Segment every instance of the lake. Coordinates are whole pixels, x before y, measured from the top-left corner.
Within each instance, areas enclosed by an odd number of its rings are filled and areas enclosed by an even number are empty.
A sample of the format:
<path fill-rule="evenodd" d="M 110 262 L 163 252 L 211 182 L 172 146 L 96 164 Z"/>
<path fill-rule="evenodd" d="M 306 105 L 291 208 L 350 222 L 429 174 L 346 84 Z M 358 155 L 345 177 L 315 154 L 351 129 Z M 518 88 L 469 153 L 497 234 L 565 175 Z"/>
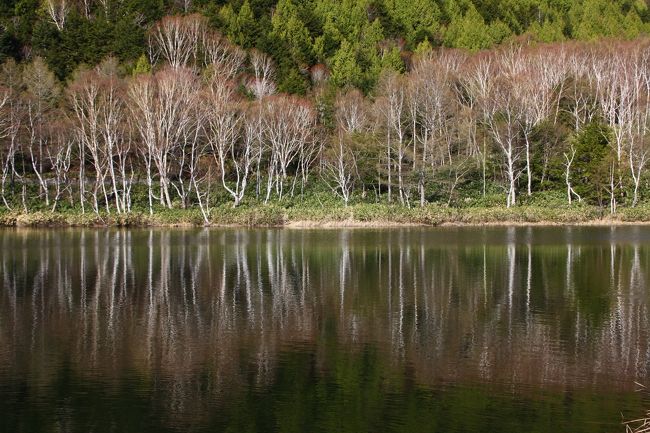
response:
<path fill-rule="evenodd" d="M 0 432 L 625 432 L 621 420 L 641 417 L 650 406 L 648 393 L 638 392 L 636 382 L 650 385 L 650 226 L 611 227 L 430 228 L 305 230 L 275 229 L 12 229 L 0 230 Z"/>

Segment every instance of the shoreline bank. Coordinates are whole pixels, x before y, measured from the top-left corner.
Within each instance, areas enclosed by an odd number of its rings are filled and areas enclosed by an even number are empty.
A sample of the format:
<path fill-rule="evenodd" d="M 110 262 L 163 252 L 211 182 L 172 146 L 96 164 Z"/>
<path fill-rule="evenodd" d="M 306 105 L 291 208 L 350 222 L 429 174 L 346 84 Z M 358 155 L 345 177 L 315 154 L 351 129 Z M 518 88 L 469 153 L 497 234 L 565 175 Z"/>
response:
<path fill-rule="evenodd" d="M 524 221 L 506 221 L 496 222 L 492 221 L 480 222 L 443 222 L 439 224 L 409 223 L 397 223 L 388 221 L 291 221 L 279 227 L 290 229 L 307 229 L 312 228 L 316 229 L 359 228 L 386 228 L 419 227 L 423 228 L 430 227 L 529 227 L 541 227 L 588 226 L 599 227 L 632 226 L 650 226 L 650 221 L 624 221 L 613 219 L 600 219 L 596 220 L 573 222 L 541 221 L 528 222 Z M 226 226 L 212 226 L 215 227 L 228 227 Z"/>
<path fill-rule="evenodd" d="M 127 214 L 83 213 L 75 210 L 59 212 L 39 211 L 30 212 L 8 211 L 0 212 L 0 227 L 186 227 L 280 227 L 290 229 L 325 228 L 375 228 L 430 227 L 513 226 L 605 226 L 650 225 L 650 206 L 622 209 L 615 215 L 605 214 L 602 209 L 588 206 L 581 207 L 523 206 L 509 208 L 497 207 L 451 208 L 433 205 L 415 208 L 405 208 L 393 205 L 377 204 L 363 204 L 347 207 L 320 208 L 312 207 L 252 206 L 236 208 L 225 206 L 215 208 L 207 225 L 200 213 L 193 209 L 162 210 L 151 215 L 147 212 L 138 211 Z"/>

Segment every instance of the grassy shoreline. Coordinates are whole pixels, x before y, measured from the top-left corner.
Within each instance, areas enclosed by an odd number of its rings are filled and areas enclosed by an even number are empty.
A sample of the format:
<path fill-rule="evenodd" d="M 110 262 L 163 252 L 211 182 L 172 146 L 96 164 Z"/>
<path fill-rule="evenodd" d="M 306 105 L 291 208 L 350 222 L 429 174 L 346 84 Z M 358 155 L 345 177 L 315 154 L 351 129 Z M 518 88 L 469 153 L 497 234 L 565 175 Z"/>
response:
<path fill-rule="evenodd" d="M 616 215 L 610 215 L 603 209 L 593 206 L 563 207 L 539 204 L 525 205 L 509 208 L 495 206 L 455 208 L 432 204 L 422 207 L 407 208 L 397 205 L 363 203 L 350 206 L 329 206 L 297 205 L 281 206 L 277 204 L 235 207 L 224 204 L 213 209 L 210 223 L 206 225 L 197 209 L 160 210 L 152 215 L 145 211 L 136 211 L 129 214 L 85 213 L 75 210 L 67 210 L 59 212 L 39 211 L 30 212 L 10 211 L 0 211 L 0 227 L 199 227 L 203 226 L 222 227 L 277 227 L 300 228 L 438 226 L 487 225 L 605 225 L 650 224 L 650 204 L 632 208 L 621 208 Z"/>

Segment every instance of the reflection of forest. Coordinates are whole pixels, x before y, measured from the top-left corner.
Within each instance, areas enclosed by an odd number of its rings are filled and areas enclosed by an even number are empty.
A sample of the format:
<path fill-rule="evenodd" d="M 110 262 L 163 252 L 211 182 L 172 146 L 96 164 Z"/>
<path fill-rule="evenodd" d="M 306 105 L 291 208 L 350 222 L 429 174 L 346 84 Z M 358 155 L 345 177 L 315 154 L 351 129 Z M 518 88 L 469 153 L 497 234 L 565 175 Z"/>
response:
<path fill-rule="evenodd" d="M 292 352 L 313 352 L 313 366 L 322 373 L 357 353 L 360 361 L 379 364 L 373 368 L 398 384 L 407 372 L 417 384 L 425 387 L 448 383 L 494 383 L 532 389 L 594 388 L 623 392 L 648 379 L 650 362 L 647 273 L 650 268 L 650 244 L 631 239 L 594 241 L 578 229 L 520 229 L 456 231 L 365 231 L 195 230 L 25 231 L 5 232 L 0 238 L 0 348 L 0 377 L 25 376 L 38 383 L 47 383 L 62 364 L 86 379 L 119 377 L 130 371 L 157 386 L 167 397 L 170 408 L 182 413 L 201 412 L 201 402 L 249 385 L 263 389 L 274 384 L 279 362 L 291 363 Z"/>

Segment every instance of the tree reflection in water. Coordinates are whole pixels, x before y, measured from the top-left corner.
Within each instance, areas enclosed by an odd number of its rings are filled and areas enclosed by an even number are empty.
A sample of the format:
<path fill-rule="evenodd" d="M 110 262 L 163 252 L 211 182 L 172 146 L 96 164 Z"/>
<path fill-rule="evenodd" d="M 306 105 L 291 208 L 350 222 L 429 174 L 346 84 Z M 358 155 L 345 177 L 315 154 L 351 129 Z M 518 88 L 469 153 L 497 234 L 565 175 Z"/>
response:
<path fill-rule="evenodd" d="M 260 418 L 271 420 L 277 429 L 288 419 L 311 416 L 303 406 L 328 407 L 323 426 L 371 430 L 373 416 L 390 416 L 391 397 L 404 407 L 414 397 L 416 407 L 426 407 L 441 427 L 447 422 L 469 429 L 452 410 L 437 408 L 435 400 L 457 405 L 466 419 L 478 404 L 475 423 L 485 426 L 486 403 L 468 403 L 473 399 L 493 398 L 507 407 L 510 396 L 534 401 L 528 409 L 551 417 L 572 399 L 598 400 L 582 412 L 574 407 L 574 414 L 601 422 L 627 409 L 637 410 L 641 403 L 633 394 L 634 382 L 647 382 L 650 359 L 647 275 L 650 265 L 650 229 L 626 228 L 565 228 L 350 230 L 314 231 L 268 230 L 19 230 L 2 232 L 0 256 L 0 412 L 5 415 L 0 427 L 26 429 L 26 413 L 38 414 L 39 426 L 74 431 L 89 427 L 93 405 L 135 406 L 158 419 L 158 429 L 217 426 L 262 431 Z M 123 416 L 109 411 L 105 421 L 126 432 L 133 423 L 126 408 Z M 74 400 L 68 393 L 95 387 L 103 389 L 97 401 Z M 346 418 L 343 398 L 352 398 L 353 417 Z M 520 425 L 526 418 L 501 408 L 510 416 Z M 409 431 L 406 423 L 388 429 Z M 572 415 L 563 414 L 563 421 L 576 422 Z M 263 410 L 258 408 L 266 401 L 272 408 Z"/>

